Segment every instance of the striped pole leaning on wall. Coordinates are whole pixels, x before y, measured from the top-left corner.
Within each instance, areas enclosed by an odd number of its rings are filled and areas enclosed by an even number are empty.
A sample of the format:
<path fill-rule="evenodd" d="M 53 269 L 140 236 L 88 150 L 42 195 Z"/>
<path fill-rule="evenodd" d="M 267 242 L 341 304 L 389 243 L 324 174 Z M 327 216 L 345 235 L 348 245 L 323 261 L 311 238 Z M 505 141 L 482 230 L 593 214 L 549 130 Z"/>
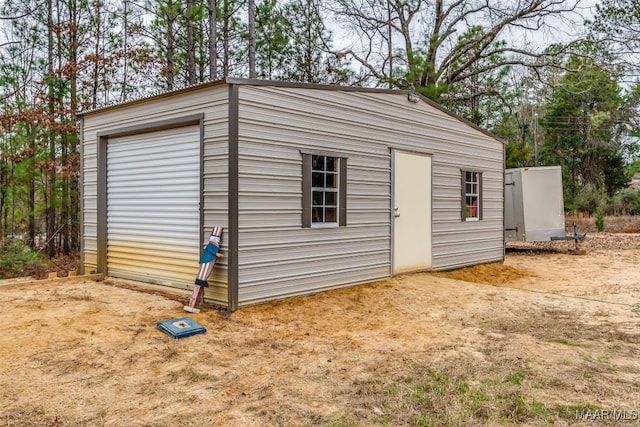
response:
<path fill-rule="evenodd" d="M 220 246 L 223 228 L 218 226 L 214 226 L 211 231 L 208 244 L 205 248 L 199 261 L 199 270 L 194 285 L 192 294 L 187 305 L 184 306 L 184 310 L 189 312 L 196 313 L 200 311 L 198 307 L 202 303 L 204 292 L 204 288 L 209 286 L 207 280 L 215 265 L 216 259 L 223 256 L 220 252 Z"/>

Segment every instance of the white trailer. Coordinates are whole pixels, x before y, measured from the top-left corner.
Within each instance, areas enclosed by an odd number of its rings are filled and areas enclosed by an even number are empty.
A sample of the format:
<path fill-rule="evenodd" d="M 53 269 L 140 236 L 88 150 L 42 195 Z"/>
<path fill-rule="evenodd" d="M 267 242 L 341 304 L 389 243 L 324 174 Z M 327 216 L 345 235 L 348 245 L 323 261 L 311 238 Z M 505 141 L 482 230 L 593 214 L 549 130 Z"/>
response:
<path fill-rule="evenodd" d="M 547 167 L 529 167 L 509 169 L 505 170 L 505 241 L 516 241 L 525 242 L 555 240 L 566 240 L 561 166 L 549 166 Z"/>

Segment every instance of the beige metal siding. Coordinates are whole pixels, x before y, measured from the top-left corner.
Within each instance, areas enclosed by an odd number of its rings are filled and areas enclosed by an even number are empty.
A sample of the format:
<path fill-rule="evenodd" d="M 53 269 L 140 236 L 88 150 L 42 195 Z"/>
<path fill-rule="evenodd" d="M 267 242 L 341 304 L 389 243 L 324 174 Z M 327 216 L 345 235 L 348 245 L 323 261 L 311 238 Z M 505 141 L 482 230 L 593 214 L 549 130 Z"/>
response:
<path fill-rule="evenodd" d="M 98 204 L 97 185 L 97 156 L 98 134 L 129 126 L 142 126 L 148 123 L 172 119 L 193 114 L 204 113 L 203 186 L 203 222 L 201 231 L 203 241 L 207 243 L 210 230 L 213 225 L 228 227 L 228 185 L 227 181 L 228 159 L 228 89 L 225 84 L 182 93 L 172 94 L 120 106 L 101 111 L 87 113 L 84 118 L 83 135 L 83 181 L 82 188 L 83 206 L 82 231 L 85 272 L 97 269 L 98 245 L 106 242 L 97 242 L 97 208 Z M 211 302 L 226 305 L 228 295 L 226 258 L 221 258 L 209 280 L 211 286 L 205 293 L 205 298 Z M 193 279 L 197 273 L 198 259 L 193 259 Z M 227 249 L 227 242 L 223 235 L 222 246 L 223 254 Z"/>
<path fill-rule="evenodd" d="M 238 84 L 238 248 L 238 303 L 244 305 L 387 277 L 391 272 L 391 149 L 430 154 L 432 162 L 432 269 L 444 269 L 503 259 L 503 145 L 495 139 L 425 102 L 410 103 L 404 94 L 380 91 L 332 90 L 310 87 L 253 85 L 249 82 Z M 220 225 L 226 228 L 222 243 L 223 254 L 228 249 L 229 223 L 229 188 L 235 189 L 236 179 L 229 180 L 229 153 L 236 149 L 228 143 L 232 134 L 230 124 L 229 85 L 217 85 L 169 94 L 85 115 L 83 130 L 83 241 L 85 270 L 96 269 L 100 245 L 107 242 L 97 242 L 99 215 L 97 135 L 113 129 L 204 113 L 202 236 L 206 242 L 211 225 Z M 302 150 L 340 153 L 347 158 L 347 226 L 338 228 L 302 228 Z M 460 218 L 460 169 L 480 171 L 483 177 L 483 221 L 463 222 Z M 226 305 L 229 296 L 227 258 L 223 258 L 214 271 L 205 297 L 210 301 Z M 198 263 L 194 259 L 194 278 Z"/>
<path fill-rule="evenodd" d="M 269 88 L 256 88 L 240 86 L 239 159 L 239 187 L 240 193 L 239 216 L 239 304 L 244 305 L 280 297 L 303 294 L 357 282 L 363 282 L 389 275 L 389 248 L 390 228 L 388 210 L 390 187 L 390 169 L 388 147 L 366 147 L 366 141 L 354 133 L 345 122 L 334 123 L 323 122 L 324 115 L 314 116 L 313 101 L 296 96 L 290 99 L 287 91 Z M 325 229 L 302 227 L 302 155 L 300 150 L 322 150 L 340 153 L 347 157 L 347 188 L 348 226 Z"/>
<path fill-rule="evenodd" d="M 433 269 L 440 269 L 502 259 L 502 179 L 503 147 L 500 142 L 424 102 L 411 104 L 402 94 L 241 85 L 240 89 L 239 124 L 240 199 L 239 214 L 239 301 L 241 305 L 376 279 L 390 274 L 391 211 L 390 148 L 433 154 L 433 260 Z M 337 152 L 348 156 L 347 191 L 348 226 L 343 228 L 307 229 L 301 228 L 302 168 L 301 149 Z M 460 168 L 468 168 L 484 172 L 484 221 L 472 223 L 460 221 Z"/>
<path fill-rule="evenodd" d="M 391 216 L 390 153 L 391 148 L 433 155 L 432 233 L 432 268 L 437 270 L 503 259 L 502 232 L 503 143 L 424 102 L 410 103 L 403 94 L 378 93 L 261 86 L 240 86 L 240 129 L 239 142 L 240 168 L 239 292 L 241 305 L 379 278 L 390 274 L 390 220 Z M 346 228 L 324 229 L 301 229 L 301 149 L 312 149 L 343 153 L 348 156 L 347 193 L 348 224 Z M 465 168 L 483 172 L 484 217 L 482 221 L 464 222 L 460 221 L 460 170 Z"/>
<path fill-rule="evenodd" d="M 97 271 L 97 145 L 97 139 L 94 133 L 92 138 L 85 130 L 86 128 L 86 119 L 83 123 L 82 153 L 82 172 L 81 195 L 82 200 L 81 225 L 81 243 L 83 263 L 81 267 L 84 273 L 88 274 Z"/>

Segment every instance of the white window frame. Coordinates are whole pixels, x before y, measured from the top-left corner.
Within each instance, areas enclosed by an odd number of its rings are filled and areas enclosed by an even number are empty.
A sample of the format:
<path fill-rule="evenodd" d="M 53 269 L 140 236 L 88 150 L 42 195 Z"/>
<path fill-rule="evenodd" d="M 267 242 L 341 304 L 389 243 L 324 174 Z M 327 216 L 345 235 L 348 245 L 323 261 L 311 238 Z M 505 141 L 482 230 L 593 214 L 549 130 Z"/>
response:
<path fill-rule="evenodd" d="M 311 159 L 312 169 L 311 205 L 312 211 L 311 228 L 323 227 L 337 227 L 339 223 L 340 185 L 340 158 L 321 154 L 313 154 Z M 325 185 L 321 187 L 313 187 L 313 175 L 315 174 L 322 174 Z M 326 209 L 335 209 L 335 221 L 326 221 Z M 326 203 L 326 193 L 331 193 L 335 194 L 335 205 L 330 205 Z M 313 168 L 314 158 L 322 158 L 323 170 Z M 323 193 L 323 200 L 322 204 L 314 204 L 314 193 Z M 328 171 L 326 166 L 328 158 L 333 158 L 335 163 L 334 171 Z M 314 213 L 317 209 L 321 209 L 323 221 L 314 221 Z M 326 181 L 327 175 L 333 175 L 335 186 L 331 187 L 326 186 Z"/>
<path fill-rule="evenodd" d="M 335 228 L 347 226 L 347 156 L 341 153 L 316 150 L 300 150 L 302 157 L 302 228 Z M 322 157 L 323 170 L 313 170 L 313 158 Z M 314 222 L 313 208 L 322 208 L 322 222 L 318 221 Z M 326 222 L 326 209 L 335 209 L 335 220 Z M 335 193 L 335 204 L 327 204 L 326 194 Z M 335 188 L 327 185 L 326 177 L 329 173 L 333 175 Z M 333 158 L 335 163 L 332 171 L 327 169 L 326 158 Z M 322 203 L 314 203 L 314 191 L 318 201 L 318 192 L 322 193 Z M 314 173 L 323 173 L 322 181 L 315 175 L 316 179 L 314 183 Z M 319 182 L 323 182 L 325 186 L 312 186 Z"/>
<path fill-rule="evenodd" d="M 482 202 L 481 197 L 482 193 L 481 188 L 482 172 L 474 171 L 465 170 L 463 172 L 463 198 L 462 202 L 464 207 L 464 221 L 479 221 L 481 218 L 481 206 Z M 476 206 L 473 206 L 473 202 L 474 198 L 477 201 Z M 472 210 L 475 210 L 475 215 L 472 215 Z"/>

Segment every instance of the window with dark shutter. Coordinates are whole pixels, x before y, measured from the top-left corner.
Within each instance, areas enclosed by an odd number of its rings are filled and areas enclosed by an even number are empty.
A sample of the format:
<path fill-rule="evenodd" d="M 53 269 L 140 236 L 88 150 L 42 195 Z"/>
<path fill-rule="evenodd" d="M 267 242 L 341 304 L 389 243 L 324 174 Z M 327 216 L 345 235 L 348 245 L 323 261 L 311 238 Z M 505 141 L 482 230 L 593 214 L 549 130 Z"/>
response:
<path fill-rule="evenodd" d="M 317 227 L 346 226 L 346 167 L 347 159 L 338 155 L 327 153 L 302 153 L 303 157 L 303 208 L 302 223 L 305 228 Z"/>

